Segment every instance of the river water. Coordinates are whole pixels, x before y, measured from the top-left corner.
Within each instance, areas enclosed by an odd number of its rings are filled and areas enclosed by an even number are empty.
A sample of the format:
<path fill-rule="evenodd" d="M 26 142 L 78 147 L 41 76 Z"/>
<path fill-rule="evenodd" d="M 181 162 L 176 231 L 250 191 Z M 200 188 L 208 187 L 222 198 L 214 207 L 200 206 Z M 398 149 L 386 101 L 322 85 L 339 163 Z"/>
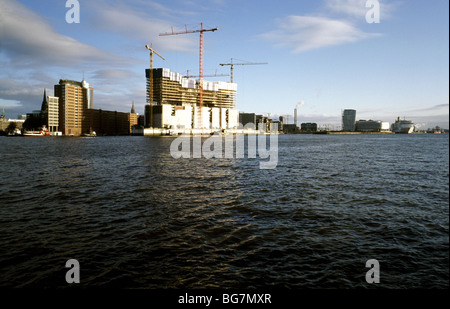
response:
<path fill-rule="evenodd" d="M 65 261 L 76 258 L 80 265 L 80 287 L 163 288 L 187 289 L 206 288 L 370 288 L 375 285 L 366 282 L 366 260 L 376 259 L 380 266 L 380 282 L 375 286 L 385 288 L 449 288 L 449 135 L 411 134 L 407 135 L 279 135 L 278 140 L 278 161 L 275 169 L 259 169 L 262 158 L 205 159 L 174 159 L 169 152 L 173 137 L 22 138 L 0 137 L 0 287 L 67 287 Z"/>

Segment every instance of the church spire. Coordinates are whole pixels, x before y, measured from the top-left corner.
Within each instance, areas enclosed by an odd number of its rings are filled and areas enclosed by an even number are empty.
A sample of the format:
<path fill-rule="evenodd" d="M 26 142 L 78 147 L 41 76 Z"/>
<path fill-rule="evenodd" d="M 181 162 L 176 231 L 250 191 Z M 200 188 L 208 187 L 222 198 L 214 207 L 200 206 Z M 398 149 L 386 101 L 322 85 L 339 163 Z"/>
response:
<path fill-rule="evenodd" d="M 44 87 L 44 92 L 43 99 L 41 107 L 41 112 L 47 111 L 48 109 L 48 104 L 47 99 L 46 90 Z"/>
<path fill-rule="evenodd" d="M 134 101 L 132 101 L 132 104 L 131 113 L 135 113 L 133 114 L 137 113 L 135 112 Z"/>

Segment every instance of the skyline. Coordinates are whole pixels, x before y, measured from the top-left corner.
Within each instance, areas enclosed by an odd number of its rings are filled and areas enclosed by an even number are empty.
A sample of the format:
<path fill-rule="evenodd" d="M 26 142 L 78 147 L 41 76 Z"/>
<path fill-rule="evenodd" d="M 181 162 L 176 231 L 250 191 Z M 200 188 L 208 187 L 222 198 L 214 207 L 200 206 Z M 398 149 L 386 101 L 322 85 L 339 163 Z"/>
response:
<path fill-rule="evenodd" d="M 80 1 L 80 23 L 66 23 L 66 1 L 50 0 L 37 2 L 31 1 L 0 0 L 0 107 L 5 109 L 7 117 L 12 118 L 39 108 L 45 87 L 49 95 L 53 95 L 53 87 L 61 79 L 79 80 L 86 79 L 94 89 L 94 108 L 128 112 L 134 100 L 136 112 L 143 115 L 145 100 L 145 69 L 149 67 L 149 54 L 144 45 L 151 44 L 166 60 L 154 57 L 154 68 L 163 67 L 182 74 L 198 75 L 199 34 L 191 34 L 161 37 L 160 33 L 185 29 L 199 29 L 202 22 L 205 28 L 219 28 L 217 32 L 206 32 L 204 36 L 204 74 L 230 74 L 230 67 L 219 63 L 240 62 L 268 62 L 264 65 L 234 66 L 234 80 L 237 84 L 237 110 L 275 116 L 288 116 L 289 123 L 293 123 L 294 108 L 301 102 L 305 102 L 299 109 L 299 121 L 340 126 L 342 109 L 356 109 L 358 119 L 369 119 L 393 122 L 398 116 L 413 120 L 420 129 L 437 126 L 449 128 L 449 65 L 448 0 L 433 1 L 433 6 L 426 2 L 380 1 L 380 23 L 368 23 L 365 17 L 368 10 L 365 0 L 282 1 L 277 3 L 256 1 L 239 2 L 234 0 L 188 1 Z M 229 81 L 229 77 L 204 78 L 213 81 Z"/>

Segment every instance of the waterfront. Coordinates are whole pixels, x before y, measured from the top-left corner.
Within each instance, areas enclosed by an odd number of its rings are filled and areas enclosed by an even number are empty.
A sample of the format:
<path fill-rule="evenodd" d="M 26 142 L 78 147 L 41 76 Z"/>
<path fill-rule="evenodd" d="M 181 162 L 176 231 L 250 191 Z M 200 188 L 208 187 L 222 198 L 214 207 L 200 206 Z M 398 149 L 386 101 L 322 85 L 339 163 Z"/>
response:
<path fill-rule="evenodd" d="M 365 280 L 367 259 L 378 259 L 381 267 L 381 283 L 375 287 L 390 288 L 449 288 L 449 190 L 448 135 L 413 135 L 279 135 L 278 166 L 272 170 L 259 170 L 259 159 L 173 159 L 169 151 L 172 138 L 124 137 L 78 138 L 0 138 L 1 183 L 0 232 L 0 266 L 2 287 L 67 287 L 65 261 L 77 258 L 81 269 L 81 287 L 172 288 L 372 288 Z"/>

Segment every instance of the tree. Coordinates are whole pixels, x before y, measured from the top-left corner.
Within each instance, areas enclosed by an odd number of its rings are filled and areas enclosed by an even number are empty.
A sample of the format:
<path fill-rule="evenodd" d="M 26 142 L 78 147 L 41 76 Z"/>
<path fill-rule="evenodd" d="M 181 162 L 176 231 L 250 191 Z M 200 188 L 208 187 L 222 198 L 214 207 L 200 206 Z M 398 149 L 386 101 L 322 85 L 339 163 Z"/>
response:
<path fill-rule="evenodd" d="M 10 122 L 8 126 L 5 131 L 7 135 L 8 134 L 13 134 L 17 127 L 17 123 L 15 122 Z"/>

